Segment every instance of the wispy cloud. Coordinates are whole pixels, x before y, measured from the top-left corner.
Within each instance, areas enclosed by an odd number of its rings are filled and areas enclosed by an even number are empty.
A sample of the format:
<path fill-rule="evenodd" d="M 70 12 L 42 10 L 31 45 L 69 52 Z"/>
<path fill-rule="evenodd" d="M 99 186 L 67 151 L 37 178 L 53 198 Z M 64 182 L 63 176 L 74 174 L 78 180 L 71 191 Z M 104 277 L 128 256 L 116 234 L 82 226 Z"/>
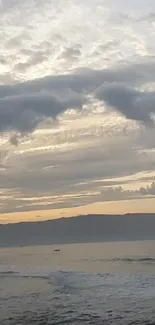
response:
<path fill-rule="evenodd" d="M 0 189 L 1 193 L 0 206 L 0 212 L 27 211 L 42 209 L 52 209 L 86 205 L 95 202 L 117 201 L 134 199 L 141 200 L 147 197 L 154 197 L 154 174 L 155 148 L 154 140 L 155 132 L 154 124 L 155 78 L 154 36 L 155 20 L 155 4 L 153 0 L 144 1 L 134 0 L 128 2 L 121 0 L 89 1 L 89 3 L 72 0 L 64 4 L 64 0 L 56 2 L 45 0 L 34 1 L 4 0 L 0 9 L 0 169 Z"/>

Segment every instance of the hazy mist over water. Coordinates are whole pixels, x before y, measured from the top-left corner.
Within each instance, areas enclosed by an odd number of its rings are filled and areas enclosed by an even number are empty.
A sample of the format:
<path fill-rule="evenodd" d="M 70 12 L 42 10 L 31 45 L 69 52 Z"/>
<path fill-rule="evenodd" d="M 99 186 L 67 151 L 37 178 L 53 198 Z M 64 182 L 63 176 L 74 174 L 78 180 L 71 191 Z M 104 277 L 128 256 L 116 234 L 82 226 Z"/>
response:
<path fill-rule="evenodd" d="M 155 320 L 155 241 L 148 241 L 142 242 L 124 242 L 80 244 L 76 244 L 53 246 L 41 246 L 10 248 L 0 248 L 0 254 L 0 323 L 7 325 L 22 325 L 69 324 L 154 324 Z M 60 248 L 60 252 L 53 251 Z"/>

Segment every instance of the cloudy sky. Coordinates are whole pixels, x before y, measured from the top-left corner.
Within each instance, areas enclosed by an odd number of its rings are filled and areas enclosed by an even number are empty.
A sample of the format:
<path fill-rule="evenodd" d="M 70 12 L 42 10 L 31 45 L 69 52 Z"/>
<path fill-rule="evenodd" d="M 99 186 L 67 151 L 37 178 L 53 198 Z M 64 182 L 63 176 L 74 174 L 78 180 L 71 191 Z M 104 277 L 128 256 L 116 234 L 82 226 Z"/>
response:
<path fill-rule="evenodd" d="M 155 0 L 85 0 L 1 0 L 0 11 L 0 175 L 0 223 L 27 220 L 37 220 L 95 212 L 102 213 L 155 212 L 155 207 L 155 41 Z"/>

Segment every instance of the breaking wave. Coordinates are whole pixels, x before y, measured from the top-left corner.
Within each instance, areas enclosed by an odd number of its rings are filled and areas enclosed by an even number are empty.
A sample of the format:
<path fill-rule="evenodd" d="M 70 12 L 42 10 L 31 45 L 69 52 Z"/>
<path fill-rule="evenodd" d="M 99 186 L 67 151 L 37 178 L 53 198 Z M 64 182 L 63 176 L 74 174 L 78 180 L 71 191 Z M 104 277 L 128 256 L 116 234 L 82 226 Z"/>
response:
<path fill-rule="evenodd" d="M 19 324 L 26 325 L 45 325 L 72 324 L 77 325 L 81 324 L 92 325 L 135 325 L 155 325 L 153 317 L 154 313 L 153 311 L 154 305 L 153 300 L 155 297 L 155 278 L 144 277 L 132 274 L 127 274 L 123 275 L 106 273 L 96 274 L 75 271 L 65 271 L 61 270 L 49 272 L 48 274 L 34 272 L 24 273 L 7 270 L 0 273 L 4 276 L 16 277 L 16 281 L 22 277 L 26 278 L 26 285 L 32 290 L 17 294 L 16 290 L 12 295 L 5 296 L 0 299 L 0 305 L 4 303 L 4 310 L 6 307 L 6 313 L 3 317 L 0 313 L 1 324 L 10 325 L 15 325 Z M 36 286 L 32 291 L 33 282 L 33 278 L 40 278 L 39 287 L 42 282 L 41 289 L 36 290 Z M 153 298 L 149 304 L 148 311 L 145 303 L 145 314 L 143 314 L 144 307 L 143 303 L 144 295 L 146 299 Z M 15 313 L 11 313 L 11 310 L 15 308 L 14 306 L 19 306 Z M 137 314 L 138 310 L 142 310 L 141 314 Z M 18 287 L 18 281 L 14 286 Z M 132 305 L 135 300 L 136 304 Z M 123 302 L 123 310 L 122 307 L 122 300 Z M 48 285 L 45 290 L 43 289 Z"/>
<path fill-rule="evenodd" d="M 153 257 L 135 257 L 129 258 L 131 257 L 126 257 L 124 258 L 114 258 L 113 261 L 127 262 L 130 263 L 155 263 L 155 258 Z"/>
<path fill-rule="evenodd" d="M 105 259 L 93 259 L 92 262 L 116 262 L 133 263 L 150 264 L 154 264 L 155 262 L 155 257 L 114 257 L 116 258 L 109 259 L 103 258 Z"/>
<path fill-rule="evenodd" d="M 149 319 L 128 321 L 127 320 L 126 318 L 118 315 L 116 315 L 114 310 L 110 310 L 105 313 L 105 318 L 101 318 L 103 317 L 97 315 L 93 315 L 90 311 L 90 313 L 82 313 L 78 315 L 75 314 L 77 313 L 73 310 L 68 310 L 63 316 L 59 315 L 58 317 L 58 313 L 52 312 L 54 313 L 48 313 L 46 312 L 38 314 L 31 314 L 29 313 L 19 317 L 15 318 L 9 318 L 5 320 L 5 324 L 10 325 L 20 324 L 25 325 L 68 325 L 66 324 L 75 325 L 83 324 L 90 325 L 102 325 L 100 324 L 106 325 L 110 324 L 117 325 L 123 324 L 130 325 L 155 325 L 155 321 L 154 320 L 150 321 Z"/>
<path fill-rule="evenodd" d="M 6 276 L 18 276 L 19 274 L 19 272 L 14 271 L 10 270 L 8 271 L 0 271 L 0 277 L 3 276 L 3 277 Z"/>

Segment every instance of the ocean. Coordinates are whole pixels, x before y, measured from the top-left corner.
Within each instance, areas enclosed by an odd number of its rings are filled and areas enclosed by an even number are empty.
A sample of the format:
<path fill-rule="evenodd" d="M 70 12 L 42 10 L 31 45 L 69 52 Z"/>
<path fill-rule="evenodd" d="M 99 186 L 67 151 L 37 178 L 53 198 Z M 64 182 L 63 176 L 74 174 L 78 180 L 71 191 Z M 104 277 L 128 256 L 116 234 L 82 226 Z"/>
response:
<path fill-rule="evenodd" d="M 116 242 L 102 243 L 72 244 L 56 246 L 43 246 L 4 248 L 0 248 L 0 325 L 32 325 L 77 324 L 92 324 L 96 325 L 107 324 L 111 325 L 124 324 L 155 324 L 155 241 L 146 241 L 142 242 Z M 60 249 L 60 251 L 55 251 L 55 249 Z"/>

